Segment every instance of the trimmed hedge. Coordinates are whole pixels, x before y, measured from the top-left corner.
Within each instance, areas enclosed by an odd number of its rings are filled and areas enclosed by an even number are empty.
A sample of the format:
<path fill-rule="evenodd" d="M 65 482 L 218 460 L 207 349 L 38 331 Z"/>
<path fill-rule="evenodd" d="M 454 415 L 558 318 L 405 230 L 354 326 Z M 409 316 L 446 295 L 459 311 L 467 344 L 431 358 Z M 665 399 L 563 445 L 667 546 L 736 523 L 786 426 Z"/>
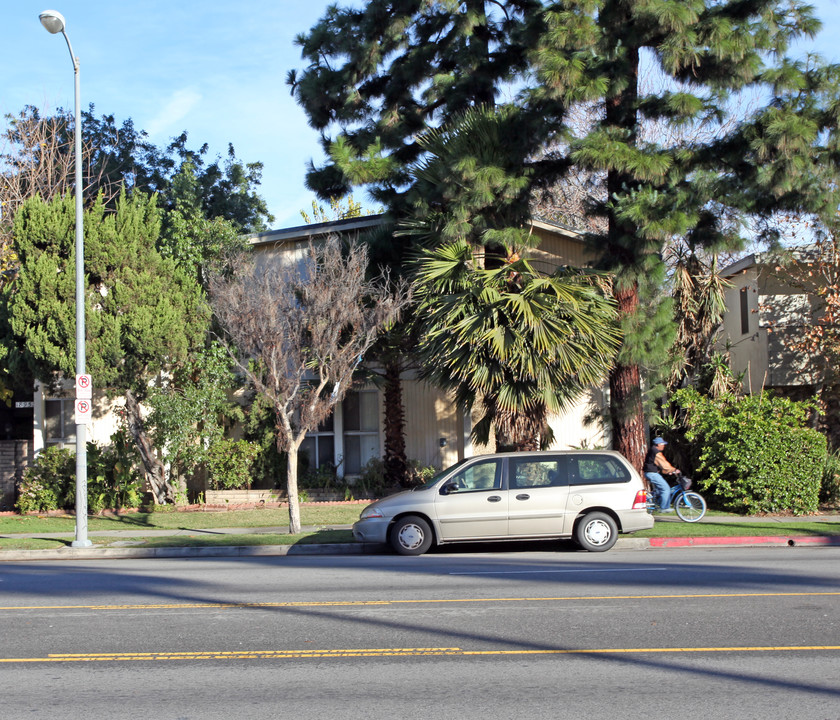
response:
<path fill-rule="evenodd" d="M 244 489 L 250 489 L 252 480 L 252 467 L 259 451 L 259 447 L 255 444 L 244 440 L 235 440 L 223 438 L 213 443 L 207 451 L 206 459 L 210 489 L 215 490 Z"/>
<path fill-rule="evenodd" d="M 803 515 L 818 510 L 822 477 L 828 451 L 826 437 L 816 430 L 806 426 L 815 405 L 805 402 L 796 402 L 767 393 L 743 397 L 728 395 L 715 399 L 703 396 L 691 387 L 675 392 L 674 400 L 686 413 L 686 438 L 693 446 L 695 478 L 701 490 L 710 494 L 714 504 L 724 509 L 747 514 L 790 512 Z"/>

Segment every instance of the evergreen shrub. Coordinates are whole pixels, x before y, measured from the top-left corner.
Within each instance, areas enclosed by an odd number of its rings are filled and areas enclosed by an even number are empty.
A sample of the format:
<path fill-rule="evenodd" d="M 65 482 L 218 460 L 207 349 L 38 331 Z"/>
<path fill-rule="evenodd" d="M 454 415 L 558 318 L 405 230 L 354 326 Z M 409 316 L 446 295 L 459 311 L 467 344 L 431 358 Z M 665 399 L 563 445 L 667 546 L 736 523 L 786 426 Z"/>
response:
<path fill-rule="evenodd" d="M 100 447 L 93 443 L 87 443 L 87 473 L 88 513 L 98 513 L 105 509 L 138 508 L 142 501 L 142 479 L 137 471 L 133 445 L 122 430 L 111 437 L 111 445 Z M 35 461 L 26 471 L 19 487 L 19 494 L 16 509 L 21 513 L 57 510 L 73 510 L 75 505 L 76 471 L 75 452 L 55 446 L 49 446 L 39 453 Z"/>
<path fill-rule="evenodd" d="M 383 497 L 388 494 L 389 486 L 386 474 L 384 459 L 377 457 L 371 457 L 362 469 L 353 487 L 358 494 L 376 497 Z"/>
<path fill-rule="evenodd" d="M 48 446 L 39 453 L 34 463 L 28 467 L 20 484 L 16 508 L 20 513 L 35 512 L 44 512 L 61 509 L 74 502 L 74 494 L 69 495 L 71 482 L 75 481 L 75 455 L 68 450 L 53 446 Z"/>
<path fill-rule="evenodd" d="M 840 502 L 840 450 L 835 450 L 827 455 L 826 462 L 824 467 L 820 492 L 820 502 L 823 503 L 834 505 Z"/>
<path fill-rule="evenodd" d="M 142 475 L 138 469 L 138 461 L 135 447 L 126 430 L 122 429 L 111 436 L 111 444 L 101 447 L 89 442 L 87 446 L 88 492 L 88 512 L 92 514 L 99 513 L 106 509 L 138 508 L 143 502 L 143 488 Z M 71 503 L 75 504 L 75 460 L 73 476 L 70 480 L 68 495 L 71 499 Z"/>
<path fill-rule="evenodd" d="M 409 460 L 408 477 L 409 487 L 421 486 L 438 474 L 439 469 L 433 466 L 422 465 L 419 461 L 415 459 Z"/>
<path fill-rule="evenodd" d="M 383 458 L 374 457 L 369 460 L 363 468 L 354 486 L 355 490 L 373 497 L 383 497 L 395 491 L 405 489 L 402 487 L 396 488 L 389 486 Z M 419 461 L 412 459 L 408 461 L 407 476 L 408 487 L 415 487 L 421 485 L 433 477 L 438 471 L 435 467 L 422 465 Z"/>
<path fill-rule="evenodd" d="M 256 444 L 243 440 L 235 440 L 224 438 L 213 443 L 207 451 L 206 460 L 210 487 L 215 490 L 250 489 L 252 482 L 252 468 L 260 449 Z"/>
<path fill-rule="evenodd" d="M 730 394 L 717 398 L 704 397 L 691 387 L 676 392 L 673 399 L 686 413 L 687 439 L 692 445 L 696 481 L 700 490 L 709 494 L 715 505 L 727 510 L 749 514 L 788 512 L 803 514 L 815 512 L 819 505 L 819 495 L 827 454 L 827 439 L 816 430 L 806 426 L 815 406 L 808 402 L 796 402 L 765 393 L 740 398 Z"/>

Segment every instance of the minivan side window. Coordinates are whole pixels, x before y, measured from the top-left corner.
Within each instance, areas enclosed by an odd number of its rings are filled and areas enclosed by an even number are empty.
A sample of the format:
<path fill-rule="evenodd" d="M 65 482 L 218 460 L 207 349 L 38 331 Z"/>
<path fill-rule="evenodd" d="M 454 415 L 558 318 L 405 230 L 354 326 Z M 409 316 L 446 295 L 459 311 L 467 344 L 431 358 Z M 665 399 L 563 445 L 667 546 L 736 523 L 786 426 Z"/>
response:
<path fill-rule="evenodd" d="M 631 478 L 630 472 L 621 461 L 609 455 L 587 454 L 576 454 L 569 458 L 569 481 L 571 485 L 608 484 L 629 482 Z"/>
<path fill-rule="evenodd" d="M 509 486 L 512 489 L 550 487 L 554 487 L 567 484 L 561 457 L 539 457 L 541 458 L 509 459 Z"/>
<path fill-rule="evenodd" d="M 448 479 L 445 484 L 455 483 L 457 487 L 457 492 L 483 491 L 501 488 L 501 461 L 496 459 L 471 464 Z"/>

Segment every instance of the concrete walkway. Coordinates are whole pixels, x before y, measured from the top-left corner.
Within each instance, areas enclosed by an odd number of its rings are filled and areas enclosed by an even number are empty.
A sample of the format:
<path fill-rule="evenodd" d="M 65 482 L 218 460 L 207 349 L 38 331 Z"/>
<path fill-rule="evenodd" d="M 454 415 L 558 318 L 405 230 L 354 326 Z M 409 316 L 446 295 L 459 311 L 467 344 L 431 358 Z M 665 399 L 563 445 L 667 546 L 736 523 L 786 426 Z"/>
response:
<path fill-rule="evenodd" d="M 116 558 L 231 557 L 291 555 L 339 555 L 389 552 L 385 546 L 362 543 L 326 543 L 283 545 L 190 547 L 131 547 L 145 538 L 157 537 L 288 534 L 288 526 L 245 528 L 238 527 L 198 529 L 145 529 L 89 531 L 88 537 L 126 538 L 104 547 L 75 548 L 71 547 L 43 550 L 0 550 L 0 561 L 76 560 Z M 787 535 L 784 530 L 786 524 L 794 522 L 811 522 L 840 523 L 840 514 L 803 517 L 780 516 L 762 517 L 712 516 L 705 521 L 730 524 L 749 524 L 759 522 L 779 524 L 779 532 L 760 536 L 653 538 L 620 537 L 615 549 L 646 549 L 688 547 L 757 546 L 840 546 L 840 535 Z M 0 534 L 0 538 L 33 538 L 73 540 L 75 532 L 56 533 Z M 655 524 L 682 523 L 676 516 L 656 515 Z M 350 529 L 351 525 L 335 525 L 327 527 L 304 526 L 304 532 L 331 529 Z"/>

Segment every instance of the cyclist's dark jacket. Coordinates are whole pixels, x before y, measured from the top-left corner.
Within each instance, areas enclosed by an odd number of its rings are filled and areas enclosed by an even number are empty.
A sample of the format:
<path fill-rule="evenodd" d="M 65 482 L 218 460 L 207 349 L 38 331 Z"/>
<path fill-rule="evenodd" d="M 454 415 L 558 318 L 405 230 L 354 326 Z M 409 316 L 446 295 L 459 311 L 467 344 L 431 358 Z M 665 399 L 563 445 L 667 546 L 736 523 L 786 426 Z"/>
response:
<path fill-rule="evenodd" d="M 651 446 L 648 451 L 643 464 L 643 472 L 648 473 L 648 472 L 659 473 L 661 472 L 660 468 L 655 464 L 655 457 L 661 452 L 655 446 Z"/>

